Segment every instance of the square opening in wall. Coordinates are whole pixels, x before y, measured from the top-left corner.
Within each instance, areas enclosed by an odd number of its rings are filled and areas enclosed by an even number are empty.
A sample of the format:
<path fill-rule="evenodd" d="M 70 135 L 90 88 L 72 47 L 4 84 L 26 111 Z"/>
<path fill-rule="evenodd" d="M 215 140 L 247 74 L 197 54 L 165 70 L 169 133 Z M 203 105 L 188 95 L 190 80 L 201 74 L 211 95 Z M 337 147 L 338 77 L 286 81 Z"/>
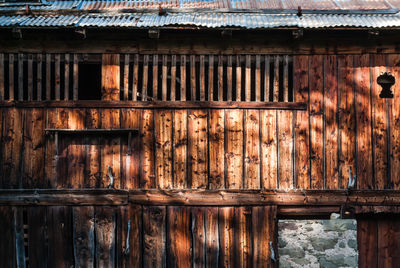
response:
<path fill-rule="evenodd" d="M 101 100 L 101 63 L 80 63 L 79 66 L 78 94 L 78 100 Z"/>

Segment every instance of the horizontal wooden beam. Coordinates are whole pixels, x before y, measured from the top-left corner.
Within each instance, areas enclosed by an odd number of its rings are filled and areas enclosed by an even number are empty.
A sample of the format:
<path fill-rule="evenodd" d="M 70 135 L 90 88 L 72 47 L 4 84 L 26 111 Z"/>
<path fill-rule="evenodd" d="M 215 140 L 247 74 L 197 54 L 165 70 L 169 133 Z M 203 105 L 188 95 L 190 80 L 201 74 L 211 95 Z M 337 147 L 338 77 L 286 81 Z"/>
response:
<path fill-rule="evenodd" d="M 380 190 L 354 191 L 348 192 L 344 190 L 309 190 L 305 191 L 299 190 L 284 191 L 262 190 L 161 190 L 157 189 L 151 190 L 147 190 L 139 189 L 135 190 L 91 189 L 47 189 L 27 190 L 12 189 L 8 190 L 0 190 L 0 205 L 112 205 L 125 205 L 129 203 L 144 205 L 165 205 L 210 206 L 237 206 L 276 205 L 284 207 L 297 206 L 302 207 L 329 206 L 333 207 L 338 206 L 400 206 L 400 191 L 390 190 Z M 288 214 L 290 210 L 286 210 Z"/>
<path fill-rule="evenodd" d="M 0 101 L 0 107 L 40 108 L 118 108 L 134 108 L 157 109 L 267 109 L 290 110 L 304 110 L 307 108 L 306 103 L 296 102 L 239 102 L 217 101 L 207 102 L 209 101 L 102 101 L 96 100 L 98 101 Z"/>

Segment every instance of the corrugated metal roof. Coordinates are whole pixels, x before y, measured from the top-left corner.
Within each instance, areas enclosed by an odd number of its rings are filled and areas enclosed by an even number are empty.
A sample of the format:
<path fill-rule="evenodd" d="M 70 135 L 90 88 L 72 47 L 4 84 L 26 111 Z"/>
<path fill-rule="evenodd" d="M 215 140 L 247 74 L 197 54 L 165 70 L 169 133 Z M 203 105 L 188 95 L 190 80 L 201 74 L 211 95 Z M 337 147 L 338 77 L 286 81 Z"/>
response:
<path fill-rule="evenodd" d="M 375 14 L 371 15 L 349 14 L 330 15 L 324 14 L 307 14 L 300 17 L 293 14 L 264 14 L 242 13 L 226 13 L 206 12 L 201 14 L 189 13 L 174 13 L 164 16 L 160 16 L 156 13 L 105 14 L 62 15 L 22 16 L 0 16 L 0 27 L 105 27 L 157 28 L 168 27 L 188 26 L 210 28 L 234 28 L 257 29 L 267 29 L 293 27 L 306 28 L 322 28 L 345 27 L 374 28 L 400 27 L 400 15 L 379 15 Z"/>

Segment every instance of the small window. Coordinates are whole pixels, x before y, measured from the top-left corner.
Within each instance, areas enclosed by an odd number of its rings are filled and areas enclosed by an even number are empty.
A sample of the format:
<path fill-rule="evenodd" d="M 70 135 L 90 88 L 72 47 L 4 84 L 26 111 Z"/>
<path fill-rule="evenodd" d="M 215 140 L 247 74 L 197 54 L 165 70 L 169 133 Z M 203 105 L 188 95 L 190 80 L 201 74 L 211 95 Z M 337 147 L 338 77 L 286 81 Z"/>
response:
<path fill-rule="evenodd" d="M 101 100 L 101 63 L 79 63 L 78 93 L 78 100 Z"/>

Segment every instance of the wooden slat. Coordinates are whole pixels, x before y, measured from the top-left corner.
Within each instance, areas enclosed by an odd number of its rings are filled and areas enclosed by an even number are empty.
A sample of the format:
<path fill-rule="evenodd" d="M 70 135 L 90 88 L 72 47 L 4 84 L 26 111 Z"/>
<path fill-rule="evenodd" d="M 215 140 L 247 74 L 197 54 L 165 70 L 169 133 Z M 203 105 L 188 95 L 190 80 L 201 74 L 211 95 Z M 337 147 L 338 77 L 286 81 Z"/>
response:
<path fill-rule="evenodd" d="M 142 101 L 147 101 L 148 91 L 148 83 L 149 65 L 149 55 L 144 55 L 143 58 L 143 70 L 142 87 L 142 92 L 141 90 L 142 97 Z"/>
<path fill-rule="evenodd" d="M 166 259 L 166 231 L 165 227 L 166 211 L 166 207 L 145 206 L 143 209 L 143 267 L 165 267 Z"/>
<path fill-rule="evenodd" d="M 33 56 L 32 54 L 28 54 L 27 57 L 28 57 L 27 62 L 28 72 L 27 76 L 28 80 L 27 87 L 27 99 L 28 101 L 32 101 L 33 99 Z"/>
<path fill-rule="evenodd" d="M 341 112 L 339 114 L 339 134 L 340 140 L 339 163 L 340 163 L 339 170 L 339 179 L 341 188 L 347 188 L 349 177 L 349 166 L 351 166 L 352 174 L 355 174 L 355 142 L 356 142 L 355 122 L 354 83 L 354 77 L 353 56 L 342 56 L 338 58 L 339 89 L 340 87 L 339 96 L 339 108 Z"/>
<path fill-rule="evenodd" d="M 78 100 L 79 94 L 78 96 L 79 82 L 79 67 L 78 54 L 73 54 L 73 100 Z"/>
<path fill-rule="evenodd" d="M 167 55 L 163 55 L 162 64 L 162 100 L 165 101 L 167 100 L 167 79 L 168 57 Z"/>
<path fill-rule="evenodd" d="M 200 207 L 194 207 L 190 209 L 191 213 L 191 220 L 192 240 L 193 238 L 192 244 L 193 250 L 192 248 L 193 256 L 193 268 L 202 267 L 206 267 L 206 234 L 207 236 L 206 229 L 206 217 L 205 212 L 206 214 L 206 208 Z"/>
<path fill-rule="evenodd" d="M 69 98 L 69 88 L 70 70 L 70 54 L 65 54 L 64 71 L 64 100 L 68 100 Z"/>
<path fill-rule="evenodd" d="M 274 248 L 275 258 L 277 258 L 276 233 L 276 214 L 277 210 L 276 206 L 264 206 L 262 207 L 252 207 L 252 220 L 253 244 L 253 267 L 258 267 L 262 266 L 271 267 L 277 267 L 278 264 L 271 259 L 271 254 L 270 243 L 271 241 Z"/>
<path fill-rule="evenodd" d="M 102 100 L 120 100 L 120 59 L 119 54 L 102 54 L 102 79 L 101 83 L 102 91 Z"/>
<path fill-rule="evenodd" d="M 152 74 L 153 79 L 152 92 L 152 97 L 155 99 L 161 99 L 159 95 L 158 97 L 158 55 L 153 55 L 153 75 Z"/>
<path fill-rule="evenodd" d="M 130 189 L 139 188 L 139 176 L 140 170 L 139 166 L 140 152 L 140 136 L 135 134 L 131 134 L 130 147 L 129 146 L 129 136 L 125 138 L 123 136 L 121 139 L 122 146 L 121 147 L 121 188 L 126 189 Z M 121 128 L 139 129 L 139 121 L 140 111 L 133 109 L 121 109 Z"/>
<path fill-rule="evenodd" d="M 227 99 L 228 101 L 232 101 L 233 88 L 232 87 L 233 80 L 232 71 L 232 57 L 230 54 L 227 58 Z"/>
<path fill-rule="evenodd" d="M 219 256 L 220 254 L 219 267 L 234 267 L 235 261 L 234 247 L 235 243 L 234 236 L 234 219 L 235 207 L 218 207 L 219 213 L 219 235 L 220 251 Z"/>
<path fill-rule="evenodd" d="M 273 86 L 273 100 L 274 102 L 278 102 L 279 100 L 279 68 L 280 56 L 274 56 L 274 69 Z"/>
<path fill-rule="evenodd" d="M 116 262 L 115 259 L 116 237 L 116 216 L 115 209 L 111 207 L 106 207 L 96 207 L 95 210 L 96 217 L 95 228 L 96 262 L 96 267 L 115 267 Z"/>
<path fill-rule="evenodd" d="M 242 91 L 242 81 L 241 77 L 242 72 L 241 65 L 241 57 L 242 56 L 238 55 L 236 57 L 236 101 L 241 101 Z"/>
<path fill-rule="evenodd" d="M 176 55 L 172 55 L 171 60 L 171 93 L 170 97 L 171 101 L 175 101 L 176 97 L 176 77 Z"/>
<path fill-rule="evenodd" d="M 4 67 L 4 54 L 2 53 L 0 53 L 0 101 L 4 100 L 4 92 L 5 94 L 4 87 L 5 87 L 4 82 L 5 78 Z"/>
<path fill-rule="evenodd" d="M 256 101 L 260 101 L 261 99 L 261 62 L 260 55 L 256 55 L 255 72 L 255 99 Z"/>
<path fill-rule="evenodd" d="M 12 54 L 9 54 L 9 100 L 14 100 L 14 54 L 10 53 Z"/>
<path fill-rule="evenodd" d="M 72 137 L 68 138 L 59 136 L 59 138 L 67 141 L 66 146 L 68 146 L 68 154 L 67 158 L 68 168 L 68 176 L 66 180 L 68 187 L 75 188 L 83 188 L 85 185 L 85 153 L 84 142 L 83 137 Z M 68 122 L 68 129 L 85 129 L 85 111 L 82 109 L 75 109 L 69 111 Z"/>
<path fill-rule="evenodd" d="M 137 100 L 138 86 L 138 82 L 139 78 L 138 75 L 139 59 L 139 55 L 137 54 L 134 55 L 133 64 L 133 70 L 132 87 L 132 100 L 135 101 Z"/>
<path fill-rule="evenodd" d="M 60 58 L 60 54 L 55 54 L 55 58 L 54 62 L 55 66 L 55 100 L 60 100 L 60 78 L 61 80 L 60 73 L 60 69 L 61 65 Z"/>
<path fill-rule="evenodd" d="M 172 129 L 173 125 L 172 118 L 172 112 L 168 110 L 156 110 L 155 113 L 155 144 L 156 154 L 155 158 L 157 162 L 156 165 L 156 184 L 158 188 L 164 189 L 168 189 L 173 187 L 172 167 L 173 166 L 172 159 Z"/>
<path fill-rule="evenodd" d="M 101 178 L 100 170 L 101 172 L 100 161 L 101 154 L 100 151 L 100 141 L 99 137 L 88 136 L 86 140 L 87 145 L 86 146 L 86 160 L 85 167 L 84 188 L 100 188 Z M 99 109 L 86 109 L 85 121 L 85 127 L 88 129 L 97 129 L 101 127 L 100 123 L 100 116 Z"/>
<path fill-rule="evenodd" d="M 310 132 L 310 138 L 311 176 L 311 189 L 322 189 L 324 186 L 324 166 L 323 159 L 324 145 L 323 141 L 324 133 L 324 125 L 323 120 L 324 114 L 323 99 L 324 95 L 323 72 L 324 60 L 323 56 L 317 55 L 319 56 L 311 56 L 309 66 L 309 84 L 310 106 L 309 110 Z"/>
<path fill-rule="evenodd" d="M 24 268 L 26 267 L 27 253 L 25 247 L 25 241 L 24 236 L 25 238 L 24 229 L 24 209 L 22 208 L 15 207 L 13 208 L 14 216 L 14 232 L 13 232 L 15 236 L 15 251 L 16 263 L 16 267 L 20 267 Z"/>
<path fill-rule="evenodd" d="M 260 111 L 261 145 L 261 175 L 261 188 L 268 189 L 272 189 L 277 188 L 278 164 L 278 154 L 277 147 L 278 143 L 277 134 L 277 111 Z"/>
<path fill-rule="evenodd" d="M 38 55 L 37 53 L 37 96 L 36 100 L 41 101 L 42 99 L 42 90 L 43 86 L 42 71 L 42 66 L 43 56 L 40 52 Z"/>
<path fill-rule="evenodd" d="M 51 98 L 51 87 L 52 89 L 51 80 L 51 54 L 46 54 L 46 75 L 45 73 L 46 81 L 46 100 L 50 100 Z"/>
<path fill-rule="evenodd" d="M 292 189 L 294 184 L 293 179 L 293 123 L 293 113 L 290 111 L 277 111 L 278 133 L 278 168 L 279 188 L 284 189 Z"/>
<path fill-rule="evenodd" d="M 289 84 L 288 86 L 289 78 L 289 71 L 288 73 L 289 65 L 289 56 L 287 55 L 286 54 L 283 58 L 283 100 L 284 102 L 288 102 L 289 100 Z"/>
<path fill-rule="evenodd" d="M 174 110 L 173 113 L 173 167 L 173 188 L 177 188 L 181 189 L 187 187 L 187 146 L 188 142 L 187 123 L 187 110 Z"/>
<path fill-rule="evenodd" d="M 20 100 L 20 101 L 24 99 L 23 93 L 24 83 L 23 79 L 24 75 L 23 65 L 24 59 L 24 54 L 20 53 L 18 55 L 18 92 L 18 100 Z"/>
<path fill-rule="evenodd" d="M 94 267 L 95 257 L 95 219 L 94 208 L 90 206 L 77 206 L 72 209 L 73 221 L 73 240 L 74 256 L 74 260 L 76 267 Z"/>
<path fill-rule="evenodd" d="M 371 99 L 370 84 L 371 80 L 370 73 L 369 55 L 363 55 L 361 56 L 354 56 L 355 83 L 356 91 L 356 108 L 357 142 L 357 169 L 358 173 L 353 175 L 357 175 L 358 187 L 361 189 L 373 189 L 374 187 L 372 179 L 373 170 L 372 168 L 373 164 L 372 153 L 371 118 Z"/>
<path fill-rule="evenodd" d="M 187 184 L 192 188 L 207 188 L 208 183 L 207 180 L 207 146 L 208 142 L 207 133 L 207 122 L 208 116 L 207 111 L 201 110 L 193 110 L 188 113 L 188 131 L 191 135 L 188 136 L 188 156 L 189 160 L 188 167 L 188 177 L 191 182 Z"/>
<path fill-rule="evenodd" d="M 245 76 L 245 100 L 246 102 L 250 102 L 251 100 L 251 55 L 246 55 L 246 60 L 245 65 L 246 63 Z"/>
<path fill-rule="evenodd" d="M 394 267 L 398 266 L 400 259 L 399 255 L 400 253 L 400 241 L 399 243 L 400 235 L 400 229 L 399 225 L 400 221 L 398 218 L 385 218 L 378 221 L 378 258 L 377 267 Z"/>
<path fill-rule="evenodd" d="M 235 207 L 235 232 L 236 238 L 235 236 L 236 246 L 235 250 L 236 260 L 236 267 L 252 267 L 252 245 L 253 243 L 251 235 L 252 223 L 252 207 L 246 207 L 240 206 L 242 207 Z"/>
<path fill-rule="evenodd" d="M 378 261 L 378 255 L 377 257 L 378 250 L 377 246 L 378 238 L 378 224 L 377 226 L 378 221 L 373 219 L 357 219 L 357 234 L 359 257 L 359 261 L 358 265 L 362 268 L 367 267 L 377 267 Z"/>
<path fill-rule="evenodd" d="M 237 110 L 225 110 L 225 140 L 226 174 L 226 178 L 225 187 L 229 189 L 238 189 L 243 188 L 243 111 Z"/>
<path fill-rule="evenodd" d="M 0 245 L 0 267 L 16 267 L 15 252 L 15 246 L 14 223 L 14 217 L 13 208 L 10 206 L 0 206 L 0 231 L 2 235 L 2 239 Z"/>
<path fill-rule="evenodd" d="M 200 55 L 200 67 L 199 65 L 200 71 L 199 69 L 200 77 L 200 83 L 199 81 L 200 89 L 200 101 L 204 101 L 206 100 L 205 97 L 205 57 L 204 55 Z"/>
<path fill-rule="evenodd" d="M 269 101 L 270 93 L 270 55 L 269 57 L 268 55 L 264 57 L 264 75 L 264 101 Z"/>
<path fill-rule="evenodd" d="M 295 117 L 295 179 L 297 188 L 309 189 L 311 187 L 310 182 L 310 171 L 309 136 L 308 111 L 297 111 Z M 294 69 L 295 73 L 294 80 L 294 93 L 295 101 L 308 103 L 309 99 L 309 85 L 308 74 L 309 58 L 308 56 L 294 56 Z"/>
<path fill-rule="evenodd" d="M 180 60 L 180 100 L 182 101 L 186 101 L 186 57 L 185 55 L 181 55 Z"/>
<path fill-rule="evenodd" d="M 224 88 L 223 81 L 223 60 L 224 60 L 222 55 L 219 55 L 218 58 L 218 90 L 217 101 L 222 101 L 223 99 L 223 92 Z"/>
<path fill-rule="evenodd" d="M 208 75 L 208 101 L 214 101 L 214 55 L 209 55 Z"/>
<path fill-rule="evenodd" d="M 73 237 L 71 234 L 73 229 L 72 222 L 72 208 L 65 206 L 50 206 L 47 211 L 48 219 L 48 224 L 47 228 L 48 240 L 49 258 L 48 267 L 73 267 L 74 265 L 73 241 Z"/>
<path fill-rule="evenodd" d="M 245 121 L 244 126 L 245 144 L 244 177 L 244 188 L 249 189 L 259 189 L 260 187 L 260 148 L 260 114 L 258 110 L 246 110 L 244 115 Z"/>
<path fill-rule="evenodd" d="M 110 185 L 111 179 L 109 175 L 109 167 L 111 168 L 111 172 L 114 178 L 114 183 L 113 187 L 117 189 L 121 187 L 121 160 L 120 156 L 121 152 L 121 137 L 116 136 L 112 138 L 103 138 L 101 145 L 101 171 L 102 169 L 101 187 L 106 187 Z M 116 129 L 120 128 L 120 109 L 103 109 L 101 112 L 101 127 L 108 129 Z"/>
<path fill-rule="evenodd" d="M 218 216 L 218 207 L 207 207 L 205 213 L 206 235 L 206 267 L 218 267 L 219 245 L 219 240 L 218 223 L 219 219 Z"/>
<path fill-rule="evenodd" d="M 225 168 L 224 154 L 225 126 L 225 110 L 210 110 L 209 113 L 209 171 L 209 189 L 220 189 L 225 187 L 225 178 L 224 174 Z"/>
<path fill-rule="evenodd" d="M 124 100 L 128 100 L 129 96 L 129 70 L 130 56 L 129 54 L 125 54 L 124 57 L 124 69 L 123 91 L 123 98 Z"/>
<path fill-rule="evenodd" d="M 324 102 L 325 124 L 325 174 L 325 187 L 328 189 L 338 189 L 339 185 L 338 178 L 338 124 L 337 118 L 338 108 L 338 102 L 337 63 L 337 57 L 333 55 L 331 56 L 325 56 L 324 63 L 324 79 L 325 83 Z"/>
<path fill-rule="evenodd" d="M 190 58 L 190 84 L 191 94 L 191 98 L 190 98 L 192 101 L 197 100 L 196 95 L 196 59 L 195 55 L 191 55 Z"/>
<path fill-rule="evenodd" d="M 140 124 L 139 129 L 141 138 L 140 171 L 140 186 L 143 188 L 156 188 L 155 172 L 154 165 L 155 165 L 154 152 L 154 115 L 152 110 L 142 110 L 140 118 Z"/>
<path fill-rule="evenodd" d="M 190 225 L 190 208 L 186 207 L 168 207 L 168 217 L 167 215 L 168 222 L 167 226 L 168 228 L 167 232 L 168 236 L 168 260 L 168 267 L 190 267 L 192 262 L 192 256 L 191 247 L 192 243 Z"/>

